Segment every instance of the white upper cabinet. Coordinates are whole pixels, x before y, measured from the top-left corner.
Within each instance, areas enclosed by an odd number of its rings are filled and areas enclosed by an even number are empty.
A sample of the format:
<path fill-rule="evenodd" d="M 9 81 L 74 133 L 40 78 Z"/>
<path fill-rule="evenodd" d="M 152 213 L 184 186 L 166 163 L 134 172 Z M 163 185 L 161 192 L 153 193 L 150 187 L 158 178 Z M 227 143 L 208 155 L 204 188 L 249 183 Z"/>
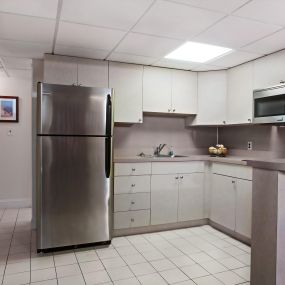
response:
<path fill-rule="evenodd" d="M 254 61 L 254 89 L 259 89 L 276 85 L 280 84 L 280 81 L 285 81 L 285 51 L 282 51 L 262 58 Z"/>
<path fill-rule="evenodd" d="M 227 124 L 247 124 L 252 122 L 253 116 L 253 62 L 248 63 L 239 66 L 228 70 L 228 86 L 227 109 Z"/>
<path fill-rule="evenodd" d="M 164 68 L 148 67 L 144 67 L 143 88 L 143 111 L 146 112 L 165 113 L 182 114 L 196 114 L 197 110 L 197 73 L 193 72 L 174 70 Z"/>
<path fill-rule="evenodd" d="M 80 60 L 78 63 L 78 85 L 86 86 L 91 87 L 102 87 L 107 88 L 108 86 L 108 62 L 106 61 L 92 60 Z"/>
<path fill-rule="evenodd" d="M 44 82 L 49 83 L 67 85 L 77 85 L 91 87 L 108 87 L 108 63 L 103 61 L 96 60 L 80 59 L 72 57 L 58 56 L 50 55 L 46 55 L 44 62 Z"/>
<path fill-rule="evenodd" d="M 170 69 L 163 68 L 149 67 L 144 67 L 143 82 L 143 111 L 146 112 L 167 113 L 171 113 L 171 88 L 172 74 Z"/>
<path fill-rule="evenodd" d="M 46 55 L 45 57 L 44 64 L 44 82 L 47 83 L 57 84 L 70 85 L 77 85 L 77 63 L 75 59 L 74 58 L 59 56 Z"/>
<path fill-rule="evenodd" d="M 198 109 L 197 116 L 193 118 L 189 118 L 185 121 L 187 125 L 219 125 L 226 124 L 226 113 L 227 91 L 227 75 L 226 71 L 211 71 L 209 72 L 202 72 L 198 74 Z"/>
<path fill-rule="evenodd" d="M 142 104 L 142 96 L 143 66 L 130 64 L 124 64 L 120 63 L 110 62 L 109 67 L 109 87 L 114 88 L 115 94 L 115 117 L 114 121 L 122 123 L 143 123 Z"/>
<path fill-rule="evenodd" d="M 180 114 L 197 114 L 197 73 L 193 72 L 183 71 L 177 70 L 173 70 L 172 73 L 172 112 Z"/>

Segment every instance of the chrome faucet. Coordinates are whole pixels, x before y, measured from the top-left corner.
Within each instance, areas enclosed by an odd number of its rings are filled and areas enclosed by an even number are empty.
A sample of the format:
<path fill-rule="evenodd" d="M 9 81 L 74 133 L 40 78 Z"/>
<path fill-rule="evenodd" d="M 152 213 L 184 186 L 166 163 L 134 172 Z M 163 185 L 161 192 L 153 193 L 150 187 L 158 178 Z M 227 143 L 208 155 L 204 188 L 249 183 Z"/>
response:
<path fill-rule="evenodd" d="M 154 155 L 159 156 L 161 152 L 166 145 L 167 144 L 161 144 L 157 147 L 156 148 L 154 154 Z"/>

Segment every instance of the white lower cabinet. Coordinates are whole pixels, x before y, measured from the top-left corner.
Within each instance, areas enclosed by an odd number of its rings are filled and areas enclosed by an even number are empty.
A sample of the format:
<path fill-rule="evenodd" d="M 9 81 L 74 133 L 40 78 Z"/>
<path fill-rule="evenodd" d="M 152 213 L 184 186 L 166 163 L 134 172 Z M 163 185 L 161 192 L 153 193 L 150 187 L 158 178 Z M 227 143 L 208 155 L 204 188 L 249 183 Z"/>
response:
<path fill-rule="evenodd" d="M 214 222 L 240 234 L 244 236 L 249 238 L 251 237 L 252 205 L 252 181 L 238 178 L 225 176 L 217 174 L 212 174 L 211 208 L 210 211 L 210 219 Z"/>
<path fill-rule="evenodd" d="M 212 178 L 211 206 L 210 217 L 212 221 L 232 230 L 235 230 L 235 196 L 234 179 L 230 177 L 214 174 L 213 173 Z"/>
<path fill-rule="evenodd" d="M 252 181 L 243 180 L 241 179 L 237 179 L 236 196 L 236 232 L 237 232 L 247 237 L 251 237 L 252 214 Z"/>
<path fill-rule="evenodd" d="M 150 223 L 150 210 L 138 210 L 138 211 L 118 212 L 117 211 L 114 215 L 114 229 L 124 229 L 128 228 L 139 227 L 148 226 Z"/>
<path fill-rule="evenodd" d="M 179 179 L 178 175 L 169 174 L 171 175 L 152 175 L 151 180 L 151 224 L 154 225 L 162 224 L 178 222 L 177 221 L 178 194 L 178 183 Z"/>
<path fill-rule="evenodd" d="M 179 180 L 179 189 L 178 210 L 178 221 L 182 221 L 195 220 L 204 218 L 204 173 L 193 173 L 191 174 L 186 174 L 180 175 Z"/>

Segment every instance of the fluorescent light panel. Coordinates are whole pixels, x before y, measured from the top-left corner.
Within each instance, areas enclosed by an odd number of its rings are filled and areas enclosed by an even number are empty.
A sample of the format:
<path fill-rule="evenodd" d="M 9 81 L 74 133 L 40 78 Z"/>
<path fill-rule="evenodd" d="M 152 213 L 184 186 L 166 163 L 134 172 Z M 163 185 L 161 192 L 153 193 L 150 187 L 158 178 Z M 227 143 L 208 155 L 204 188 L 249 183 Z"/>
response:
<path fill-rule="evenodd" d="M 187 42 L 169 54 L 164 57 L 170 59 L 175 59 L 177 60 L 195 62 L 200 63 L 204 63 L 209 61 L 213 59 L 229 53 L 233 49 L 223 47 L 206 44 L 194 42 Z"/>

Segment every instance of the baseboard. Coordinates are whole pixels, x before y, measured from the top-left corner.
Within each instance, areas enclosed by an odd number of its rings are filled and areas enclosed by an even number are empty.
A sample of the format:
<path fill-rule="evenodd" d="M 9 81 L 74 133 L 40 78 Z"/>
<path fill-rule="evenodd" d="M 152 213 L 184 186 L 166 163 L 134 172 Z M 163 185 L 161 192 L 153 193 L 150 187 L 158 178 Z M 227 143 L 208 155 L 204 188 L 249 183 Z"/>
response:
<path fill-rule="evenodd" d="M 190 221 L 173 223 L 169 224 L 155 225 L 151 225 L 143 227 L 132 228 L 122 229 L 117 229 L 113 230 L 113 237 L 125 236 L 128 235 L 134 235 L 139 234 L 156 232 L 169 230 L 180 229 L 191 227 L 207 225 L 208 223 L 208 219 L 201 219 L 197 220 L 194 220 Z"/>
<path fill-rule="evenodd" d="M 0 200 L 0 207 L 1 209 L 6 208 L 24 208 L 31 207 L 32 205 L 32 203 L 31 199 L 6 199 L 4 200 Z"/>

